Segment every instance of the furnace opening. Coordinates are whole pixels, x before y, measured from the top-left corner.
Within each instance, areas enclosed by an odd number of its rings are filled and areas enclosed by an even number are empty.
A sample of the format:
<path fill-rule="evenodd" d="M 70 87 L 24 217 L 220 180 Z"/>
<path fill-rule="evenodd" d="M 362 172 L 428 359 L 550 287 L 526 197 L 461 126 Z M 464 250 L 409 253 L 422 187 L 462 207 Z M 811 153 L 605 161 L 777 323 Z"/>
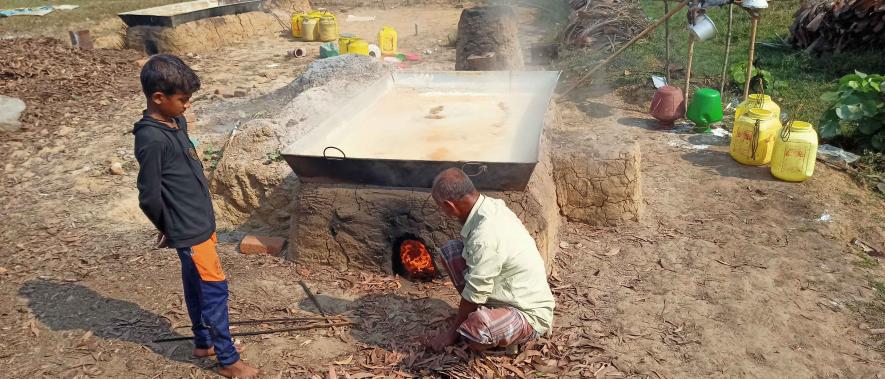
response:
<path fill-rule="evenodd" d="M 438 272 L 433 261 L 432 257 L 428 251 L 422 239 L 409 233 L 397 239 L 393 245 L 392 258 L 392 266 L 394 272 L 403 277 L 413 281 L 431 281 L 437 276 Z"/>

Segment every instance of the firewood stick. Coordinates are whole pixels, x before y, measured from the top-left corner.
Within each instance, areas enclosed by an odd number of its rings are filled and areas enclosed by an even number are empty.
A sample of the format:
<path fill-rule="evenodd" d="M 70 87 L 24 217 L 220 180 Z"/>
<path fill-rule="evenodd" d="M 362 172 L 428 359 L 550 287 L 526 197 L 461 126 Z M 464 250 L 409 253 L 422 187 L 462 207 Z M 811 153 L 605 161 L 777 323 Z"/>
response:
<path fill-rule="evenodd" d="M 317 298 L 315 296 L 303 280 L 299 280 L 300 285 L 309 298 L 314 304 L 316 306 L 322 317 L 324 317 L 328 324 L 333 324 L 332 318 L 328 317 Z M 341 334 L 339 329 L 335 326 L 332 326 L 333 331 L 336 333 L 343 342 L 347 342 Z"/>
<path fill-rule="evenodd" d="M 666 14 L 660 19 L 648 27 L 629 41 L 603 61 L 592 68 L 565 91 L 560 94 L 560 96 L 564 96 L 574 90 L 585 81 L 591 77 L 593 73 L 608 64 L 622 53 L 628 48 L 647 35 L 669 19 L 688 4 L 689 0 L 684 0 Z"/>
<path fill-rule="evenodd" d="M 231 336 L 248 336 L 266 334 L 279 333 L 314 329 L 332 327 L 330 328 L 335 328 L 339 326 L 347 326 L 352 325 L 355 323 L 347 321 L 349 322 L 325 323 L 320 323 L 301 326 L 288 328 L 258 331 L 244 332 L 232 333 Z M 179 341 L 190 340 L 194 338 L 191 336 L 182 336 L 180 337 L 174 337 L 158 339 L 151 341 L 154 343 Z"/>
<path fill-rule="evenodd" d="M 750 83 L 752 76 L 756 37 L 759 18 L 758 14 L 752 12 L 751 30 L 748 62 L 747 67 L 745 85 L 744 83 L 743 101 L 747 100 L 749 95 Z"/>
<path fill-rule="evenodd" d="M 684 90 L 684 95 L 685 103 L 688 104 L 690 97 L 690 82 L 692 70 L 693 58 L 693 54 L 695 39 L 692 33 L 689 29 L 688 50 L 688 57 L 686 69 L 686 74 Z"/>

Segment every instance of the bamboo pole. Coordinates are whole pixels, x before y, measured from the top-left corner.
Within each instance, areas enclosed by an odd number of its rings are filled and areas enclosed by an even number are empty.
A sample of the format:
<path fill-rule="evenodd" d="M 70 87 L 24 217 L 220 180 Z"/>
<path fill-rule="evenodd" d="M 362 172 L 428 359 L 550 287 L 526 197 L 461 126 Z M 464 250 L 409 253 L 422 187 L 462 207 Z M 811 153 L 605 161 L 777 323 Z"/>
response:
<path fill-rule="evenodd" d="M 730 2 L 729 7 L 729 12 L 727 29 L 726 38 L 726 43 L 724 59 L 721 77 L 720 86 L 720 94 L 722 98 L 723 104 L 726 102 L 726 96 L 724 95 L 724 91 L 727 79 L 728 70 L 730 55 L 731 44 L 732 40 L 733 21 L 734 13 L 734 4 Z"/>
<path fill-rule="evenodd" d="M 746 76 L 746 80 L 744 86 L 743 99 L 745 102 L 748 98 L 752 74 L 754 57 L 755 49 L 755 45 L 757 30 L 759 20 L 759 16 L 756 12 L 751 12 L 752 16 L 751 30 L 748 62 L 747 67 Z"/>
<path fill-rule="evenodd" d="M 669 18 L 665 22 L 665 70 L 668 86 L 671 80 L 671 70 L 670 63 L 671 65 L 670 46 L 670 37 L 669 33 L 670 31 L 669 22 Z M 664 8 L 665 14 L 669 12 L 669 0 L 664 0 Z"/>
<path fill-rule="evenodd" d="M 688 104 L 689 103 L 690 95 L 689 91 L 690 89 L 690 82 L 692 70 L 693 58 L 693 54 L 695 39 L 692 33 L 689 29 L 688 50 L 688 60 L 686 70 L 686 74 L 684 90 L 684 95 L 685 103 Z"/>
<path fill-rule="evenodd" d="M 605 66 L 626 50 L 628 48 L 647 35 L 669 19 L 688 4 L 689 0 L 684 0 L 666 14 L 660 19 L 648 27 L 629 41 L 603 61 L 592 68 L 571 86 L 560 95 L 563 96 L 567 94 L 576 88 L 585 81 L 590 78 L 594 72 Z"/>

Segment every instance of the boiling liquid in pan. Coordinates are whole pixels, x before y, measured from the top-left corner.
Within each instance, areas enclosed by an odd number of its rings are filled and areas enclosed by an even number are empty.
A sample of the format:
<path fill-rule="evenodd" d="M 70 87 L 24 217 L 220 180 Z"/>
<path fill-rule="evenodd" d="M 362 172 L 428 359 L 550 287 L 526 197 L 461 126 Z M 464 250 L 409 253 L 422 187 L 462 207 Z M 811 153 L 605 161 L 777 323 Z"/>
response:
<path fill-rule="evenodd" d="M 350 157 L 366 157 L 386 159 L 449 161 L 469 160 L 480 161 L 533 161 L 538 136 L 522 127 L 521 123 L 534 95 L 530 93 L 513 93 L 505 95 L 498 93 L 440 92 L 407 88 L 397 88 L 388 92 L 353 118 L 358 124 L 337 131 L 330 139 Z"/>

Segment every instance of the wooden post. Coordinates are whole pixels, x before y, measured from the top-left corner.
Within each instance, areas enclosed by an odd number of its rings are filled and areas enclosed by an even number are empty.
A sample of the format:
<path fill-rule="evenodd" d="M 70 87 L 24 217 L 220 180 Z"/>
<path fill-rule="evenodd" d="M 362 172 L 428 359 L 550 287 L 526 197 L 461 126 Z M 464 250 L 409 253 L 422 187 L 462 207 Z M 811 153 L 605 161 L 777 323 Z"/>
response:
<path fill-rule="evenodd" d="M 671 75 L 670 62 L 671 64 L 670 55 L 670 41 L 669 30 L 670 32 L 669 23 L 669 18 L 665 22 L 665 70 L 668 86 L 671 81 Z M 669 0 L 664 0 L 664 8 L 665 14 L 669 12 Z"/>
<path fill-rule="evenodd" d="M 688 61 L 686 69 L 686 74 L 684 92 L 684 97 L 686 106 L 689 103 L 690 93 L 689 94 L 693 59 L 693 54 L 695 39 L 690 29 L 689 31 L 688 50 Z"/>
<path fill-rule="evenodd" d="M 752 16 L 751 30 L 749 51 L 749 55 L 746 74 L 746 80 L 744 86 L 743 99 L 745 102 L 748 98 L 753 67 L 755 44 L 756 37 L 759 18 L 758 14 L 754 12 L 751 12 Z"/>
<path fill-rule="evenodd" d="M 726 38 L 726 43 L 724 59 L 721 77 L 720 86 L 720 94 L 722 98 L 723 104 L 726 102 L 726 96 L 724 95 L 724 91 L 727 79 L 731 45 L 732 39 L 733 22 L 734 8 L 734 4 L 730 2 L 729 7 L 729 12 L 727 29 Z"/>
<path fill-rule="evenodd" d="M 589 71 L 566 90 L 559 95 L 564 96 L 576 88 L 582 83 L 591 77 L 594 72 L 605 66 L 621 54 L 621 53 L 654 30 L 669 19 L 688 4 L 689 0 L 684 0 L 678 5 L 656 22 L 650 25 L 644 30 L 629 41 L 603 61 L 592 68 Z"/>

